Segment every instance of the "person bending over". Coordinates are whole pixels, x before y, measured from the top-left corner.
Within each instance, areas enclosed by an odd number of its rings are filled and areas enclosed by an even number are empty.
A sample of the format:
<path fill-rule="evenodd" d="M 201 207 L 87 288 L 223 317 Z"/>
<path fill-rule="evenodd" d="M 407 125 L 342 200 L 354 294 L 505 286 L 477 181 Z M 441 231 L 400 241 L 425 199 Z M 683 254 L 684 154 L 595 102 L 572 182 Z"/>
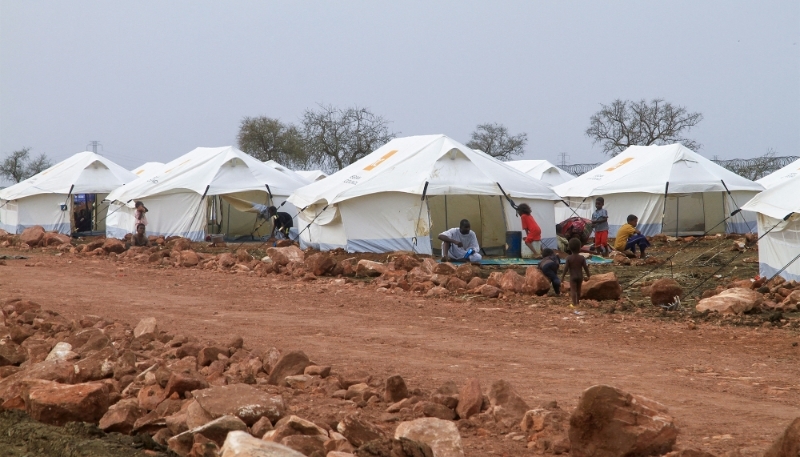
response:
<path fill-rule="evenodd" d="M 640 250 L 640 258 L 644 259 L 646 257 L 645 250 L 650 244 L 645 237 L 636 227 L 638 223 L 638 218 L 634 215 L 629 215 L 627 218 L 627 224 L 625 224 L 618 230 L 614 246 L 617 251 L 626 252 L 630 252 L 635 256 L 636 247 L 638 246 Z"/>
<path fill-rule="evenodd" d="M 290 230 L 293 226 L 293 221 L 291 215 L 285 212 L 278 212 L 276 206 L 270 206 L 268 209 L 268 214 L 273 220 L 273 228 L 270 237 L 275 237 L 276 232 L 281 234 L 284 238 L 288 239 Z"/>
<path fill-rule="evenodd" d="M 558 274 L 560 263 L 560 259 L 551 248 L 544 248 L 542 251 L 543 258 L 538 265 L 538 269 L 549 279 L 553 287 L 554 292 L 558 295 L 560 295 L 560 287 L 561 283 Z"/>
<path fill-rule="evenodd" d="M 450 258 L 468 260 L 473 263 L 479 263 L 482 258 L 479 252 L 479 246 L 476 234 L 471 229 L 470 222 L 466 219 L 461 220 L 458 228 L 453 228 L 441 233 L 437 238 L 442 241 L 442 260 L 446 262 L 450 260 Z"/>

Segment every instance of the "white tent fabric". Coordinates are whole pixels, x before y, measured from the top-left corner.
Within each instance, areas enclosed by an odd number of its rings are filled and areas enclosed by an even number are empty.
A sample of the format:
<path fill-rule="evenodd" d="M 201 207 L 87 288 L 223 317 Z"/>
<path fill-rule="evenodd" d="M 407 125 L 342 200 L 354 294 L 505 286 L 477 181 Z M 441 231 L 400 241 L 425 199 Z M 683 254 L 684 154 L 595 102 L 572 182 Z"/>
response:
<path fill-rule="evenodd" d="M 535 218 L 541 227 L 544 245 L 554 245 L 555 235 L 553 203 L 558 197 L 549 186 L 483 153 L 477 152 L 443 135 L 426 135 L 394 139 L 369 155 L 326 178 L 299 189 L 289 197 L 289 201 L 306 210 L 301 213 L 302 244 L 325 250 L 342 247 L 351 252 L 384 252 L 404 250 L 425 254 L 432 254 L 431 231 L 444 231 L 465 217 L 470 220 L 483 245 L 500 246 L 505 244 L 506 231 L 521 231 L 520 223 L 512 207 L 504 200 L 503 191 L 518 204 L 524 202 L 531 205 Z"/>
<path fill-rule="evenodd" d="M 72 196 L 83 194 L 97 194 L 104 195 L 137 177 L 134 174 L 101 155 L 88 151 L 84 151 L 76 154 L 28 179 L 0 191 L 0 228 L 11 233 L 21 233 L 25 228 L 40 225 L 49 231 L 56 231 L 66 234 L 71 234 Z"/>
<path fill-rule="evenodd" d="M 785 179 L 780 183 L 758 194 L 743 206 L 744 209 L 758 213 L 758 233 L 760 238 L 758 247 L 759 253 L 760 275 L 770 277 L 774 275 L 786 265 L 786 269 L 779 274 L 787 280 L 795 280 L 800 281 L 800 259 L 795 259 L 800 253 L 800 190 L 800 174 L 796 174 L 792 177 Z"/>
<path fill-rule="evenodd" d="M 107 224 L 107 236 L 120 238 L 133 231 L 135 201 L 142 200 L 149 211 L 147 231 L 148 235 L 181 236 L 200 241 L 205 237 L 210 220 L 214 220 L 214 225 L 228 236 L 249 235 L 258 225 L 256 205 L 266 205 L 270 203 L 268 190 L 273 196 L 272 204 L 279 206 L 292 191 L 306 184 L 304 180 L 279 171 L 233 147 L 227 146 L 212 148 L 197 148 L 164 165 L 162 169 L 153 175 L 141 176 L 132 182 L 113 191 L 107 198 L 113 202 Z M 287 204 L 280 209 L 295 215 L 294 207 Z M 241 208 L 242 202 L 250 202 L 251 208 Z"/>
<path fill-rule="evenodd" d="M 558 185 L 571 180 L 576 177 L 559 168 L 547 160 L 518 160 L 516 161 L 506 161 L 505 163 L 520 171 L 544 182 L 552 186 Z"/>
<path fill-rule="evenodd" d="M 138 167 L 131 171 L 138 177 L 145 176 L 149 176 L 157 173 L 162 170 L 165 164 L 160 162 L 146 162 Z"/>
<path fill-rule="evenodd" d="M 639 229 L 646 235 L 665 233 L 681 235 L 697 235 L 709 230 L 713 233 L 724 232 L 743 233 L 755 230 L 755 213 L 743 211 L 723 224 L 719 222 L 763 189 L 761 185 L 733 173 L 679 144 L 660 146 L 633 146 L 593 170 L 554 188 L 582 217 L 589 217 L 594 208 L 594 197 L 603 196 L 609 215 L 610 235 L 614 235 L 625 222 L 629 213 L 639 217 Z"/>
<path fill-rule="evenodd" d="M 314 181 L 295 171 L 288 168 L 273 160 L 269 160 L 264 163 L 274 169 L 290 177 L 296 181 L 301 182 L 305 185 Z"/>
<path fill-rule="evenodd" d="M 327 174 L 320 170 L 296 170 L 295 172 L 306 179 L 310 182 L 318 181 L 327 177 Z"/>
<path fill-rule="evenodd" d="M 800 176 L 800 158 L 784 167 L 756 181 L 756 182 L 762 185 L 767 189 L 775 186 L 787 180 L 791 180 L 799 176 Z"/>

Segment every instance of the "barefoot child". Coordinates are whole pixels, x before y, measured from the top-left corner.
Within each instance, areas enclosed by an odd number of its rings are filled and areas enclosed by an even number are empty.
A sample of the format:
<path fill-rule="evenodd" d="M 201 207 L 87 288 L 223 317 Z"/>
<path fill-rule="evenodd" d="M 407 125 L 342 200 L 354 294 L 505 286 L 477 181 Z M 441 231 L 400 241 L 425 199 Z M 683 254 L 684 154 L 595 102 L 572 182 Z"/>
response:
<path fill-rule="evenodd" d="M 604 255 L 608 254 L 610 251 L 608 244 L 608 232 L 609 228 L 608 219 L 608 213 L 606 209 L 604 209 L 604 197 L 597 197 L 595 201 L 596 209 L 592 215 L 592 225 L 594 226 L 595 236 L 595 241 L 594 246 L 596 251 Z"/>
<path fill-rule="evenodd" d="M 569 271 L 570 277 L 570 297 L 572 306 L 578 305 L 581 291 L 581 286 L 582 282 L 589 279 L 590 275 L 586 259 L 580 253 L 580 239 L 574 238 L 569 241 L 569 247 L 572 254 L 566 258 L 565 270 L 562 274 L 561 281 L 563 282 L 566 275 Z M 582 269 L 586 272 L 585 278 L 582 273 Z"/>

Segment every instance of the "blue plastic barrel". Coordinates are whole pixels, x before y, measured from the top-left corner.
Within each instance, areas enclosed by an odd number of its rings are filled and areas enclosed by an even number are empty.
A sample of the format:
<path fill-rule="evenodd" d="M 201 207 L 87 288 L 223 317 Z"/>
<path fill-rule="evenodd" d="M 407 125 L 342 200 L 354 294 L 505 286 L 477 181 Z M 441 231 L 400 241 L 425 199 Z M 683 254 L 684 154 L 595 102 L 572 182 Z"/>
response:
<path fill-rule="evenodd" d="M 505 256 L 508 258 L 521 258 L 521 253 L 522 235 L 520 231 L 506 231 L 506 247 Z"/>

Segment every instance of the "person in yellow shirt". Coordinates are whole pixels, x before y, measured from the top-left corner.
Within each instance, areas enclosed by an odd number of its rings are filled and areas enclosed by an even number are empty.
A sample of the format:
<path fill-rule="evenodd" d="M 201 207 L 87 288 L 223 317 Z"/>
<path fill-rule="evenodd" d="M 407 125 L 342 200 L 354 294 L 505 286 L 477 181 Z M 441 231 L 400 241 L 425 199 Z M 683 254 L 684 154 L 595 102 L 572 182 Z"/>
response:
<path fill-rule="evenodd" d="M 631 251 L 635 257 L 636 246 L 638 246 L 640 250 L 640 258 L 644 259 L 646 256 L 645 249 L 651 245 L 636 227 L 638 223 L 638 218 L 634 215 L 629 215 L 627 218 L 627 224 L 624 224 L 617 232 L 614 246 L 615 250 L 623 252 L 626 251 Z"/>

